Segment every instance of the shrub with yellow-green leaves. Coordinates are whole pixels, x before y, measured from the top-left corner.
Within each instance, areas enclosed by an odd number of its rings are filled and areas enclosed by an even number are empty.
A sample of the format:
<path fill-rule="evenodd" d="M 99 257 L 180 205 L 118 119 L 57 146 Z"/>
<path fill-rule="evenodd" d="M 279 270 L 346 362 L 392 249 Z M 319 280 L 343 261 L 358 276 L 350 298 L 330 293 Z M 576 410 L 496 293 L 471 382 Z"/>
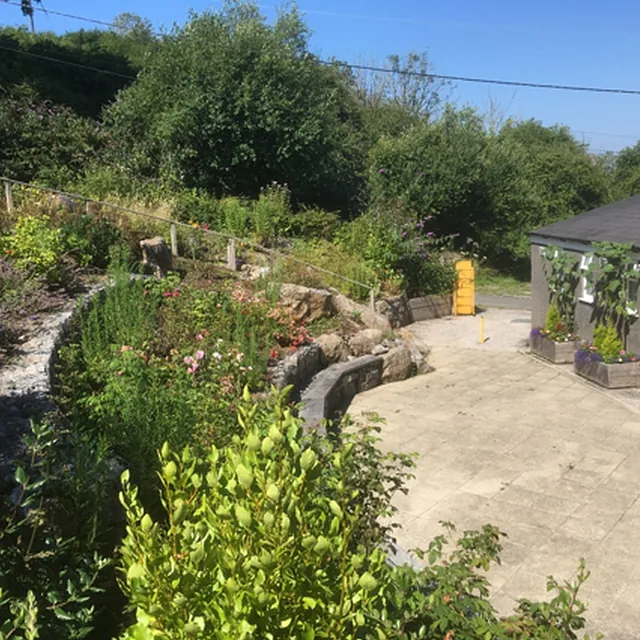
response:
<path fill-rule="evenodd" d="M 288 409 L 276 404 L 268 429 L 257 427 L 256 406 L 239 414 L 247 433 L 224 450 L 212 447 L 206 459 L 197 459 L 187 447 L 179 456 L 165 445 L 161 452 L 161 499 L 167 514 L 167 523 L 155 522 L 139 502 L 137 489 L 130 485 L 128 472 L 124 472 L 121 499 L 127 512 L 128 532 L 122 548 L 123 568 L 122 586 L 136 612 L 137 623 L 129 629 L 125 638 L 354 638 L 382 589 L 375 577 L 384 568 L 384 551 L 358 549 L 353 538 L 360 515 L 350 507 L 353 489 L 335 473 L 327 481 L 315 450 L 301 445 L 299 422 Z M 337 448 L 332 462 L 337 471 L 344 467 L 353 447 Z M 317 483 L 332 482 L 331 492 L 318 492 Z"/>

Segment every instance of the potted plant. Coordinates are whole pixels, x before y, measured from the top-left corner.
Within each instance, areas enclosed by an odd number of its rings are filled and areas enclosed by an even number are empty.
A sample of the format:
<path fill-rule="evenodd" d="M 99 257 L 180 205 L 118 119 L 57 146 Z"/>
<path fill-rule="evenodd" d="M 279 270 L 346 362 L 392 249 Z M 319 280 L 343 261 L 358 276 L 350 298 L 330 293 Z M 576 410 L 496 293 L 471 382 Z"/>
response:
<path fill-rule="evenodd" d="M 574 354 L 576 347 L 577 335 L 571 331 L 568 325 L 562 320 L 557 306 L 555 302 L 548 307 L 544 328 L 533 328 L 530 334 L 530 347 L 532 352 L 555 364 L 565 364 L 574 362 Z"/>
<path fill-rule="evenodd" d="M 624 349 L 622 341 L 618 335 L 618 331 L 611 323 L 598 325 L 594 331 L 594 338 L 592 343 L 585 342 L 575 351 L 574 362 L 574 369 L 576 373 L 606 388 L 615 388 L 636 387 L 640 386 L 640 358 L 634 354 Z"/>
<path fill-rule="evenodd" d="M 573 356 L 576 346 L 577 336 L 574 331 L 574 320 L 576 301 L 576 288 L 578 280 L 577 259 L 573 256 L 560 248 L 550 246 L 545 248 L 543 255 L 546 261 L 546 274 L 551 298 L 544 327 L 534 327 L 530 334 L 530 347 L 532 352 L 553 363 L 560 364 L 573 362 Z"/>
<path fill-rule="evenodd" d="M 582 345 L 575 355 L 574 370 L 580 375 L 608 388 L 640 387 L 640 362 L 638 357 L 626 349 L 625 342 L 631 320 L 637 313 L 637 305 L 634 294 L 630 295 L 631 285 L 640 279 L 640 273 L 636 267 L 636 259 L 632 254 L 632 245 L 607 242 L 594 243 L 594 249 L 587 276 L 594 292 L 599 323 L 595 328 L 593 342 Z"/>

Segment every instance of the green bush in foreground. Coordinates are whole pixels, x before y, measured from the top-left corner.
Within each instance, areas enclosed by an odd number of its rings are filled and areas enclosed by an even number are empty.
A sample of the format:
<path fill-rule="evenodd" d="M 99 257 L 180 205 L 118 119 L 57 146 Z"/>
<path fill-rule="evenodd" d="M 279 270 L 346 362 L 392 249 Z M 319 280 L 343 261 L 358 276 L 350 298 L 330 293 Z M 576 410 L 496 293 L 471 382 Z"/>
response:
<path fill-rule="evenodd" d="M 245 391 L 245 405 L 238 414 L 246 432 L 225 449 L 212 448 L 206 457 L 198 457 L 187 447 L 178 455 L 166 445 L 161 449 L 161 496 L 167 519 L 155 522 L 145 510 L 125 471 L 121 499 L 127 514 L 128 532 L 122 548 L 121 585 L 136 615 L 136 623 L 121 637 L 128 640 L 188 638 L 226 639 L 231 638 L 440 639 L 457 640 L 535 638 L 553 640 L 576 638 L 575 630 L 582 629 L 584 607 L 576 597 L 586 576 L 582 567 L 576 583 L 562 587 L 551 580 L 549 587 L 559 593 L 550 603 L 521 602 L 513 618 L 499 621 L 489 601 L 489 585 L 484 573 L 499 554 L 501 532 L 487 524 L 481 532 L 464 532 L 452 552 L 446 552 L 446 537 L 437 537 L 423 555 L 426 567 L 419 571 L 409 567 L 393 568 L 386 565 L 383 545 L 364 545 L 357 531 L 367 503 L 366 491 L 357 491 L 348 470 L 359 436 L 350 436 L 340 445 L 302 438 L 300 423 L 284 405 L 282 396 L 269 413 L 249 406 L 250 395 Z"/>

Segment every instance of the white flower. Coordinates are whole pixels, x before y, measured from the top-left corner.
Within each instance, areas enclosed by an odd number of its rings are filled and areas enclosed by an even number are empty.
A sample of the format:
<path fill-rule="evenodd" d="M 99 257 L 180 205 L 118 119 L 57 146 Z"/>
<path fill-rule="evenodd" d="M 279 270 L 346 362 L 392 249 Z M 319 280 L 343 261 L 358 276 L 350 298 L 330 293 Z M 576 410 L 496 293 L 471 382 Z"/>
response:
<path fill-rule="evenodd" d="M 214 352 L 212 355 L 213 358 L 219 361 L 223 360 L 222 359 L 222 355 L 218 352 Z"/>

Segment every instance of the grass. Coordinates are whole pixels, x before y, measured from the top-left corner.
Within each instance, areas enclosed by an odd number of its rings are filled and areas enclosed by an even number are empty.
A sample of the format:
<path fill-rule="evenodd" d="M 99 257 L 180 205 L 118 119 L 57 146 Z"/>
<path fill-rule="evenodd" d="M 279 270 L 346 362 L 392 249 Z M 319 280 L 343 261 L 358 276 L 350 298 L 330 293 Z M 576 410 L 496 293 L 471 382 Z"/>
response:
<path fill-rule="evenodd" d="M 521 279 L 509 274 L 501 273 L 494 269 L 487 267 L 480 266 L 476 268 L 476 277 L 475 284 L 476 292 L 495 295 L 528 296 L 531 294 L 530 281 Z"/>

